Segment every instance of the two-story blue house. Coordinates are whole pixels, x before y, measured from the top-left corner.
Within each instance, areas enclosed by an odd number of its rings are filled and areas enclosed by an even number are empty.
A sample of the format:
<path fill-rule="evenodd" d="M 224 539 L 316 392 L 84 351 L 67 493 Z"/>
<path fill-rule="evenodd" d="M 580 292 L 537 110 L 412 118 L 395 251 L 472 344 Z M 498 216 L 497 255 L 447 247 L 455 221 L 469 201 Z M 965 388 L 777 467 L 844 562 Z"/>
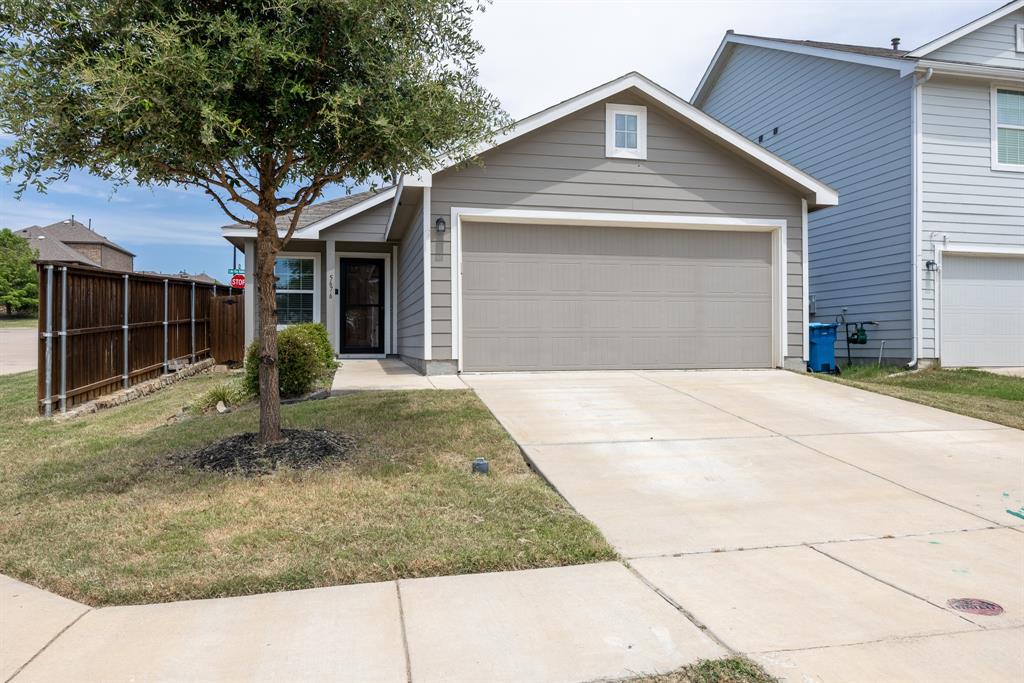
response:
<path fill-rule="evenodd" d="M 830 321 L 846 308 L 848 320 L 877 320 L 870 343 L 855 352 L 863 358 L 877 358 L 883 340 L 886 360 L 950 366 L 1024 366 L 1024 0 L 1017 0 L 912 51 L 884 48 L 762 37 L 727 33 L 692 98 L 692 103 L 742 134 L 837 189 L 843 201 L 808 217 L 809 309 L 813 320 Z"/>

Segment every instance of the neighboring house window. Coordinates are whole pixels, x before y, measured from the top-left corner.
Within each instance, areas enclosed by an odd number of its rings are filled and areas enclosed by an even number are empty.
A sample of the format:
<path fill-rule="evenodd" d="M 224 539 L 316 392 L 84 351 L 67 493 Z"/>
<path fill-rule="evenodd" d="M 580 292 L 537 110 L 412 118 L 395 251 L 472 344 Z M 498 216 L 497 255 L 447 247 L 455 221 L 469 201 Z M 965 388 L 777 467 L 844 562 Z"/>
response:
<path fill-rule="evenodd" d="M 277 313 L 279 326 L 318 321 L 319 316 L 317 296 L 316 270 L 317 260 L 312 256 L 290 256 L 277 258 L 275 264 Z"/>
<path fill-rule="evenodd" d="M 993 124 L 992 143 L 993 147 L 992 160 L 994 169 L 1024 171 L 1024 91 L 993 87 Z"/>
<path fill-rule="evenodd" d="M 611 157 L 635 159 L 647 159 L 647 107 L 630 105 L 606 104 L 606 156 Z"/>

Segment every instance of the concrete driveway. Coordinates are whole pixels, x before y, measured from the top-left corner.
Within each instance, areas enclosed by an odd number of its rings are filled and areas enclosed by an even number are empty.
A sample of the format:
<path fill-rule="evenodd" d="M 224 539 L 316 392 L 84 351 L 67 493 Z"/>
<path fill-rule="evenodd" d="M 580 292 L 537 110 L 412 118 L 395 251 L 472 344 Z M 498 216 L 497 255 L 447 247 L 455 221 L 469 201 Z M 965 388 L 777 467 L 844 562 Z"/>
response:
<path fill-rule="evenodd" d="M 1007 513 L 1024 505 L 1024 432 L 816 379 L 782 371 L 666 371 L 463 375 L 521 446 L 539 471 L 583 514 L 595 523 L 641 577 L 729 648 L 749 654 L 786 680 L 1024 680 L 1024 520 Z M 949 600 L 974 597 L 1000 604 L 1003 614 L 989 617 L 951 609 Z"/>
<path fill-rule="evenodd" d="M 8 329 L 0 329 L 0 375 L 13 374 L 36 369 L 38 348 L 38 331 L 34 328 L 12 328 Z"/>

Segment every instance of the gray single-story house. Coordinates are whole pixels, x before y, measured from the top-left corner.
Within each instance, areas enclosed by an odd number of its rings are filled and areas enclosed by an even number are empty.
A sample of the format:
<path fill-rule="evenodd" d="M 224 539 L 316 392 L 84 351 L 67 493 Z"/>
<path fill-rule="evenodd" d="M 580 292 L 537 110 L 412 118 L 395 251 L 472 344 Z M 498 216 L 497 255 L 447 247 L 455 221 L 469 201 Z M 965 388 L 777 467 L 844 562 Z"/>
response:
<path fill-rule="evenodd" d="M 312 207 L 278 261 L 277 305 L 280 323 L 323 321 L 340 358 L 396 356 L 425 374 L 483 371 L 618 369 L 804 367 L 807 351 L 806 229 L 808 212 L 838 204 L 838 192 L 637 73 L 630 73 L 524 119 L 479 151 L 474 164 L 445 163 L 383 189 L 323 202 Z M 224 237 L 244 251 L 251 278 L 256 255 L 253 229 L 243 226 L 224 227 Z M 256 331 L 254 296 L 246 296 L 246 338 L 251 341 Z"/>

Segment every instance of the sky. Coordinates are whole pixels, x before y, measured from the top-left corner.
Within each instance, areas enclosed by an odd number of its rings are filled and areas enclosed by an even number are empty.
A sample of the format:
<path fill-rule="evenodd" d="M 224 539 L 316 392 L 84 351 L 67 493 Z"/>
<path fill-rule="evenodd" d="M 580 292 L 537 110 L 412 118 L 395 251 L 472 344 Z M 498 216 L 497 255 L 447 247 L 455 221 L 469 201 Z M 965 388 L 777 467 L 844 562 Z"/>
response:
<path fill-rule="evenodd" d="M 475 20 L 474 35 L 486 50 L 479 60 L 481 83 L 496 95 L 513 118 L 521 118 L 633 70 L 637 70 L 688 101 L 727 29 L 755 35 L 849 43 L 887 47 L 892 37 L 901 37 L 901 49 L 913 49 L 1004 4 L 1006 0 L 742 0 L 496 0 Z M 10 183 L 0 188 L 0 227 L 20 228 L 74 217 L 136 253 L 136 270 L 206 272 L 224 281 L 232 264 L 233 249 L 220 236 L 220 226 L 233 222 L 201 191 L 182 188 L 115 187 L 82 171 L 63 183 L 53 183 L 44 195 L 30 189 L 17 201 Z M 325 192 L 324 199 L 345 195 L 347 189 L 341 185 Z"/>

